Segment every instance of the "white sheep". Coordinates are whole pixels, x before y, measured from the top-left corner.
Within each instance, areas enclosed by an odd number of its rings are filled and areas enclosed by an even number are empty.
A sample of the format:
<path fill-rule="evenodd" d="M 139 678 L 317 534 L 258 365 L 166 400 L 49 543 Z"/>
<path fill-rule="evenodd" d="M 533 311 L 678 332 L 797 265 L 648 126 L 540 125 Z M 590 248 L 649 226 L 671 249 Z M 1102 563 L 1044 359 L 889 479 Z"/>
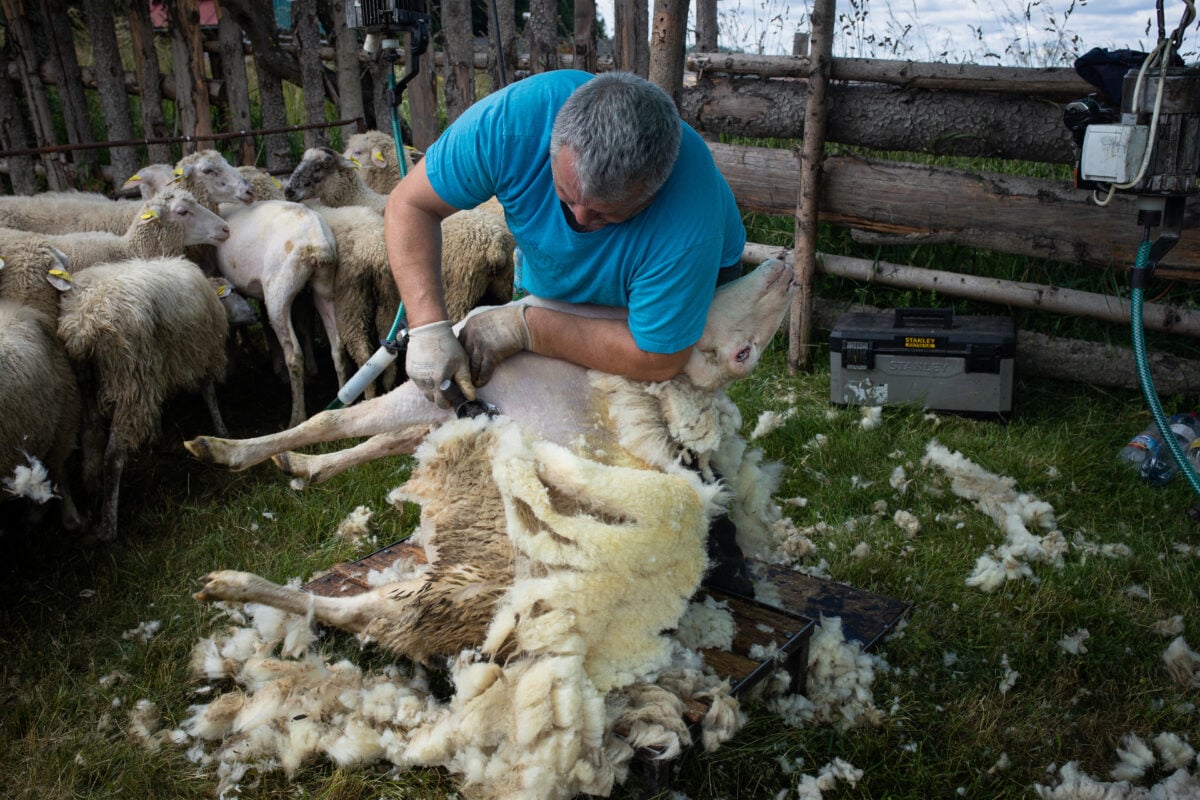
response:
<path fill-rule="evenodd" d="M 284 200 L 283 185 L 276 177 L 266 170 L 260 167 L 251 165 L 244 165 L 236 168 L 251 185 L 256 200 Z"/>
<path fill-rule="evenodd" d="M 119 235 L 125 233 L 140 210 L 142 202 L 138 200 L 113 200 L 101 194 L 77 192 L 45 192 L 31 196 L 0 196 L 0 226 L 35 232 L 55 234 L 71 231 L 105 231 Z M 175 185 L 188 191 L 207 209 L 216 213 L 221 202 L 246 204 L 254 200 L 254 192 L 249 182 L 216 151 L 206 150 L 189 155 L 180 160 L 174 168 Z M 157 167 L 150 167 L 150 174 L 155 185 L 162 183 L 162 177 Z"/>
<path fill-rule="evenodd" d="M 176 393 L 201 389 L 215 424 L 224 427 L 216 402 L 214 384 L 224 378 L 228 324 L 224 307 L 209 282 L 196 265 L 182 258 L 159 258 L 93 266 L 75 276 L 74 288 L 62 295 L 57 331 L 77 372 L 89 417 L 85 422 L 83 461 L 84 486 L 102 486 L 99 517 L 94 523 L 97 538 L 111 542 L 117 535 L 117 507 L 121 476 L 127 455 L 158 433 L 163 402 Z"/>
<path fill-rule="evenodd" d="M 100 231 L 45 234 L 45 240 L 66 254 L 71 270 L 79 271 L 95 264 L 120 261 L 136 258 L 149 258 L 184 255 L 186 247 L 196 245 L 217 245 L 229 238 L 229 227 L 223 219 L 203 206 L 185 189 L 173 186 L 144 201 L 125 232 L 120 236 Z"/>
<path fill-rule="evenodd" d="M 82 521 L 71 496 L 68 458 L 76 445 L 80 421 L 80 400 L 75 377 L 63 345 L 56 336 L 55 318 L 17 301 L 0 298 L 0 373 L 3 377 L 3 389 L 0 393 L 0 478 L 9 479 L 19 467 L 30 467 L 29 458 L 47 465 L 61 499 L 62 526 L 70 530 L 80 529 Z"/>
<path fill-rule="evenodd" d="M 262 301 L 271 327 L 282 349 L 292 393 L 291 425 L 297 424 L 306 417 L 304 392 L 305 360 L 292 320 L 292 309 L 297 297 L 306 286 L 311 286 L 313 303 L 324 325 L 340 387 L 347 379 L 342 345 L 335 318 L 334 297 L 337 262 L 337 245 L 333 234 L 317 212 L 303 205 L 286 201 L 267 200 L 229 211 L 226 216 L 230 237 L 217 248 L 216 261 L 222 275 L 242 293 Z"/>
<path fill-rule="evenodd" d="M 69 286 L 69 266 L 66 255 L 49 244 L 42 236 L 21 231 L 10 231 L 0 230 L 0 298 L 14 301 L 34 308 L 53 320 L 58 320 L 59 291 Z"/>
<path fill-rule="evenodd" d="M 386 207 L 387 195 L 375 191 L 367 185 L 354 162 L 328 147 L 308 148 L 291 174 L 284 188 L 285 198 L 297 202 L 314 200 L 328 206 L 337 207 L 352 205 L 369 207 L 382 215 Z"/>
<path fill-rule="evenodd" d="M 175 182 L 177 178 L 174 166 L 162 163 L 145 165 L 127 179 L 122 187 L 122 191 L 137 189 L 143 199 L 149 199 Z"/>
<path fill-rule="evenodd" d="M 379 130 L 369 130 L 363 133 L 355 134 L 348 139 L 342 155 L 358 165 L 360 173 L 365 183 L 377 193 L 388 194 L 401 178 L 400 168 L 396 155 L 396 147 L 393 135 Z M 406 148 L 404 154 L 406 167 L 411 169 L 412 161 Z"/>

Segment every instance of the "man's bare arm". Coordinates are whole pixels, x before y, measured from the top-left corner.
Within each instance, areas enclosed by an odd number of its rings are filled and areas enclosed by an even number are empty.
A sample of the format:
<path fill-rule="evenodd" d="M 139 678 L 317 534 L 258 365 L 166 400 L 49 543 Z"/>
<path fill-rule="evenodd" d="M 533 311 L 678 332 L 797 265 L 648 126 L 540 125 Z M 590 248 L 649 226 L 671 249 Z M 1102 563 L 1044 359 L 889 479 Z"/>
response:
<path fill-rule="evenodd" d="M 524 315 L 530 332 L 531 350 L 543 355 L 560 358 L 584 366 L 637 380 L 662 381 L 675 377 L 687 363 L 692 347 L 674 353 L 664 354 L 647 352 L 637 346 L 625 320 L 584 317 L 536 306 L 529 306 Z"/>
<path fill-rule="evenodd" d="M 423 162 L 419 162 L 413 169 L 390 193 L 385 211 L 385 239 L 390 267 L 405 306 L 407 320 L 411 328 L 446 319 L 447 314 L 441 280 L 441 220 L 458 210 L 443 201 L 432 188 L 425 171 Z"/>

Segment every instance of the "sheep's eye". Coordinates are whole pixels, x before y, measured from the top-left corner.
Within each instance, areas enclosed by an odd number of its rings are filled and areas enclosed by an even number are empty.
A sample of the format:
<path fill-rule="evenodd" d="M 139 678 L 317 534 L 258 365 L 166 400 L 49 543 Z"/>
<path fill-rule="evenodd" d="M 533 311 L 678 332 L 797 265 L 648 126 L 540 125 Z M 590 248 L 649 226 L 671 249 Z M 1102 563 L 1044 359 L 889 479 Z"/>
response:
<path fill-rule="evenodd" d="M 735 357 L 736 361 L 740 363 L 743 363 L 749 359 L 752 353 L 752 347 L 745 347 L 738 351 Z"/>

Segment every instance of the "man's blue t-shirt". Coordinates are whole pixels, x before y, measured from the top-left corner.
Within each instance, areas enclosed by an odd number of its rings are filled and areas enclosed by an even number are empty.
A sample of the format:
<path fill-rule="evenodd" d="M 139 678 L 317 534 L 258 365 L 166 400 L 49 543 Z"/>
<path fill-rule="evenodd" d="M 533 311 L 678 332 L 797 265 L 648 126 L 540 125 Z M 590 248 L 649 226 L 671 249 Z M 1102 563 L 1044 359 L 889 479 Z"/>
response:
<path fill-rule="evenodd" d="M 576 232 L 568 224 L 553 185 L 549 148 L 555 114 L 573 91 L 594 76 L 582 71 L 557 70 L 528 77 L 471 105 L 426 152 L 423 162 L 433 189 L 447 203 L 457 208 L 471 208 L 495 195 L 505 209 L 507 222 L 524 256 L 523 286 L 532 294 L 574 303 L 588 303 L 628 308 L 630 330 L 638 347 L 647 352 L 673 353 L 694 344 L 701 336 L 720 267 L 739 263 L 747 236 L 731 190 L 717 169 L 705 142 L 684 123 L 679 155 L 671 175 L 651 204 L 631 219 L 590 232 Z"/>

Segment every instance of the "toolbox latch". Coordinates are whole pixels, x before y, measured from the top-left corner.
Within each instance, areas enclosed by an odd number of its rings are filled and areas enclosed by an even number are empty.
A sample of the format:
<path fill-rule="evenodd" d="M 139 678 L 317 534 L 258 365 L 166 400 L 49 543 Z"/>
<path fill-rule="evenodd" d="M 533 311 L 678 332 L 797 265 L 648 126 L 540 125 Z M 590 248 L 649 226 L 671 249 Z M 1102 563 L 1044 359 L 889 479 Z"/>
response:
<path fill-rule="evenodd" d="M 965 371 L 969 373 L 987 373 L 998 374 L 1000 370 L 1000 349 L 994 344 L 970 344 L 965 365 Z"/>
<path fill-rule="evenodd" d="M 874 368 L 874 353 L 870 341 L 844 341 L 841 352 L 842 359 L 841 364 L 843 369 L 869 370 Z"/>

